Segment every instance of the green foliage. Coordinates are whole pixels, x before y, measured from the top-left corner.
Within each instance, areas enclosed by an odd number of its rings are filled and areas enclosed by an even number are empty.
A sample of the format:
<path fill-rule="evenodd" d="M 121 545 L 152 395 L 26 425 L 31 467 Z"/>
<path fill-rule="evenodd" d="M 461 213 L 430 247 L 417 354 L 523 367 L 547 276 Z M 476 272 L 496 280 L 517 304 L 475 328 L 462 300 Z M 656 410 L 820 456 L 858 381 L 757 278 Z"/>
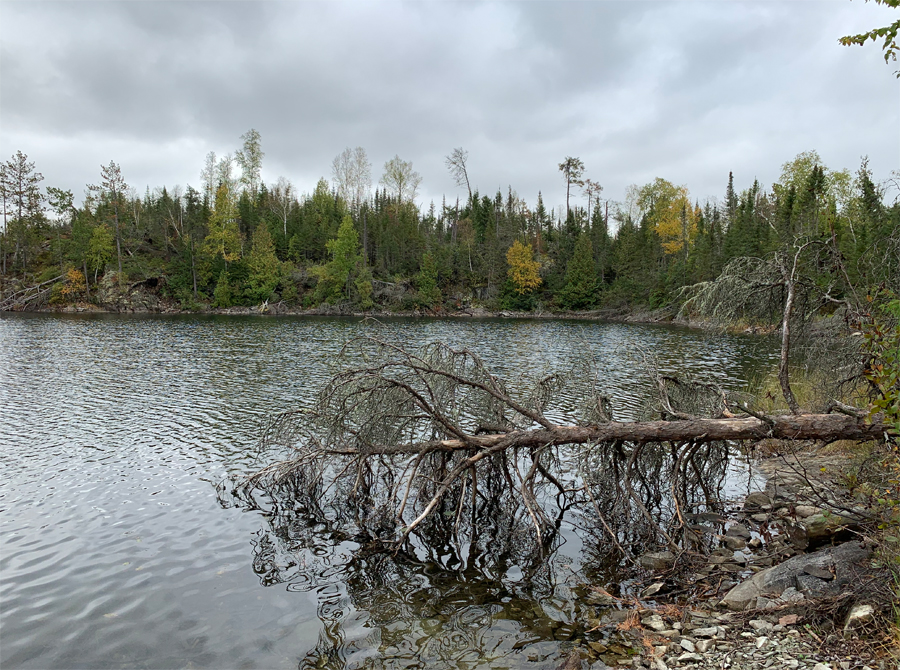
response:
<path fill-rule="evenodd" d="M 241 237 L 237 219 L 237 214 L 233 197 L 225 182 L 217 189 L 215 207 L 209 219 L 208 226 L 209 232 L 205 240 L 205 251 L 213 256 L 219 256 L 227 262 L 240 259 Z"/>
<path fill-rule="evenodd" d="M 326 246 L 332 257 L 327 264 L 316 269 L 320 280 L 317 287 L 317 299 L 331 303 L 335 303 L 350 298 L 350 283 L 351 275 L 362 261 L 359 251 L 359 238 L 350 215 L 346 215 L 343 220 L 335 238 L 327 242 Z"/>
<path fill-rule="evenodd" d="M 220 274 L 213 293 L 213 307 L 226 308 L 232 306 L 232 289 L 229 280 L 227 271 L 223 269 Z"/>
<path fill-rule="evenodd" d="M 249 270 L 246 287 L 244 293 L 253 303 L 260 303 L 270 298 L 281 278 L 281 264 L 276 255 L 272 238 L 266 225 L 260 225 L 253 236 L 251 250 L 246 261 Z"/>
<path fill-rule="evenodd" d="M 416 278 L 416 284 L 418 291 L 418 302 L 423 306 L 430 308 L 440 303 L 442 297 L 441 292 L 438 286 L 438 273 L 436 264 L 432 254 L 428 253 L 423 256 L 421 268 Z"/>
<path fill-rule="evenodd" d="M 88 267 L 94 271 L 95 275 L 99 270 L 103 270 L 113 257 L 114 249 L 114 238 L 112 233 L 106 223 L 103 223 L 93 229 L 89 242 L 87 256 Z"/>
<path fill-rule="evenodd" d="M 862 46 L 869 40 L 876 42 L 883 39 L 882 46 L 885 63 L 897 60 L 898 47 L 896 40 L 900 26 L 900 19 L 887 26 L 873 29 L 864 33 L 839 38 L 839 43 L 845 46 L 857 45 Z M 900 0 L 874 0 L 878 4 L 894 8 L 900 7 Z M 896 76 L 900 79 L 900 71 L 896 71 Z"/>
<path fill-rule="evenodd" d="M 888 292 L 878 296 L 881 300 L 874 311 L 872 321 L 864 326 L 863 333 L 866 353 L 868 357 L 864 375 L 872 386 L 875 396 L 872 402 L 872 414 L 883 413 L 885 424 L 893 428 L 893 438 L 896 443 L 900 443 L 900 299 Z"/>
<path fill-rule="evenodd" d="M 594 266 L 592 245 L 588 233 L 582 233 L 578 240 L 572 257 L 567 266 L 566 284 L 558 296 L 558 302 L 563 309 L 574 310 L 580 310 L 589 309 L 597 305 L 598 299 L 597 280 Z"/>

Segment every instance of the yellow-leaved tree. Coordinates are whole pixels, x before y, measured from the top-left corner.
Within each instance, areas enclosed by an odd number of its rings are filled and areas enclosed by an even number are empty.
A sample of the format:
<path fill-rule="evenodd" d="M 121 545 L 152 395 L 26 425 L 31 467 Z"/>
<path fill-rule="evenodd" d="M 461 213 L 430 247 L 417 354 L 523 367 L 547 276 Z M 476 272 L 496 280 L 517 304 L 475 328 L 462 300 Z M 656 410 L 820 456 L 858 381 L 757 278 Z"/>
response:
<path fill-rule="evenodd" d="M 672 255 L 682 252 L 686 253 L 690 243 L 696 232 L 696 219 L 695 212 L 689 201 L 689 193 L 686 187 L 674 185 L 665 179 L 659 178 L 639 189 L 638 205 L 652 221 L 666 255 Z"/>
<path fill-rule="evenodd" d="M 542 282 L 539 272 L 540 264 L 535 260 L 531 244 L 525 244 L 517 239 L 508 250 L 506 255 L 508 266 L 508 276 L 516 293 L 523 295 L 536 289 Z"/>

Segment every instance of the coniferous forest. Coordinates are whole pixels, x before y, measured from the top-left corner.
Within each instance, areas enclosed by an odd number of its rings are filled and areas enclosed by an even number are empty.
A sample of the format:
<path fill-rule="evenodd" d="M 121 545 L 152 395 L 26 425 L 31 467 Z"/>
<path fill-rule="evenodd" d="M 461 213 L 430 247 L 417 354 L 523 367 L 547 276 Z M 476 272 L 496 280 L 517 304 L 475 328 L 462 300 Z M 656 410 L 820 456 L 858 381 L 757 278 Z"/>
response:
<path fill-rule="evenodd" d="M 843 286 L 876 286 L 892 268 L 868 261 L 900 228 L 900 202 L 894 182 L 872 174 L 865 157 L 855 171 L 827 168 L 814 150 L 785 161 L 776 184 L 743 183 L 733 174 L 723 175 L 722 198 L 699 202 L 686 187 L 661 178 L 628 188 L 624 201 L 610 201 L 579 158 L 565 157 L 558 170 L 566 186 L 566 206 L 548 209 L 539 191 L 530 201 L 513 189 L 482 194 L 469 180 L 466 151 L 457 148 L 445 158 L 450 174 L 469 197 L 420 206 L 415 199 L 422 179 L 409 162 L 397 157 L 385 163 L 382 176 L 373 184 L 372 167 L 363 148 L 347 149 L 333 160 L 331 180 L 321 179 L 312 193 L 302 194 L 284 177 L 269 185 L 260 178 L 264 155 L 260 134 L 253 129 L 242 136 L 242 148 L 221 158 L 210 152 L 201 171 L 199 189 L 158 187 L 139 194 L 115 161 L 99 169 L 78 207 L 73 192 L 45 185 L 37 166 L 20 151 L 2 164 L 3 231 L 0 236 L 1 308 L 10 309 L 96 305 L 119 310 L 136 285 L 158 297 L 160 308 L 191 310 L 263 305 L 289 310 L 320 308 L 333 311 L 418 310 L 440 313 L 478 305 L 490 310 L 559 311 L 660 308 L 677 302 L 683 287 L 715 279 L 733 258 L 765 256 L 801 240 L 825 240 L 839 254 Z"/>

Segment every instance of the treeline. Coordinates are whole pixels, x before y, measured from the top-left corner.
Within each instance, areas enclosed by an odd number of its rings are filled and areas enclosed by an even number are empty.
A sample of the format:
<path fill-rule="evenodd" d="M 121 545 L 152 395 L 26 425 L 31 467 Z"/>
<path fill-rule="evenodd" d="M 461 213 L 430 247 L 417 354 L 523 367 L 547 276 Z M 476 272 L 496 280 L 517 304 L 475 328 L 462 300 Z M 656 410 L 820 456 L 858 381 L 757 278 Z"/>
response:
<path fill-rule="evenodd" d="M 674 301 L 683 286 L 716 278 L 731 258 L 764 255 L 802 237 L 827 239 L 840 250 L 845 273 L 859 273 L 861 257 L 900 226 L 900 203 L 889 204 L 864 160 L 855 174 L 827 169 L 815 152 L 807 152 L 784 164 L 780 180 L 767 191 L 757 182 L 740 192 L 729 173 L 723 199 L 698 203 L 685 188 L 660 178 L 643 186 L 630 187 L 622 203 L 604 199 L 600 184 L 584 177 L 584 164 L 569 156 L 558 166 L 567 188 L 566 208 L 547 210 L 539 193 L 532 207 L 512 189 L 487 196 L 469 183 L 466 152 L 456 148 L 447 158 L 447 166 L 468 199 L 429 205 L 423 212 L 414 202 L 421 179 L 410 163 L 397 157 L 386 163 L 380 182 L 372 189 L 370 164 L 363 149 L 347 150 L 333 160 L 331 184 L 321 179 L 312 193 L 300 196 L 284 177 L 267 186 L 260 178 L 263 155 L 259 133 L 250 130 L 235 155 L 208 155 L 201 174 L 201 189 L 159 188 L 141 195 L 129 187 L 115 162 L 101 168 L 99 184 L 89 186 L 83 204 L 76 208 L 72 192 L 42 185 L 42 176 L 20 151 L 2 165 L 3 232 L 0 236 L 0 267 L 8 287 L 62 277 L 49 298 L 57 304 L 98 301 L 98 288 L 122 287 L 136 281 L 152 280 L 160 294 L 187 309 L 280 302 L 304 308 L 330 302 L 367 310 L 377 304 L 394 309 L 445 309 L 473 303 L 491 308 L 581 310 L 628 305 L 658 307 Z M 849 284 L 872 279 L 848 275 Z"/>

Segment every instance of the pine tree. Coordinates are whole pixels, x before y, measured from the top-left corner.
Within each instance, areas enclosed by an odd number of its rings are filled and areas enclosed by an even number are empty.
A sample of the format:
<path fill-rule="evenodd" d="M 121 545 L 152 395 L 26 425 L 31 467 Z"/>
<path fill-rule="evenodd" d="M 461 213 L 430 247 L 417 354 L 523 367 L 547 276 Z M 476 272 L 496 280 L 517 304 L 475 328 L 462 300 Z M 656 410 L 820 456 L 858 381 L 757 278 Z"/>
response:
<path fill-rule="evenodd" d="M 566 280 L 565 286 L 557 296 L 557 300 L 561 307 L 570 310 L 584 310 L 596 306 L 598 300 L 597 281 L 595 271 L 592 245 L 588 234 L 584 231 L 578 239 L 572 257 L 567 265 Z"/>
<path fill-rule="evenodd" d="M 252 302 L 262 302 L 269 299 L 279 282 L 281 274 L 281 264 L 276 255 L 272 238 L 267 225 L 259 225 L 253 237 L 251 250 L 247 258 L 247 263 L 249 270 L 245 294 Z"/>

